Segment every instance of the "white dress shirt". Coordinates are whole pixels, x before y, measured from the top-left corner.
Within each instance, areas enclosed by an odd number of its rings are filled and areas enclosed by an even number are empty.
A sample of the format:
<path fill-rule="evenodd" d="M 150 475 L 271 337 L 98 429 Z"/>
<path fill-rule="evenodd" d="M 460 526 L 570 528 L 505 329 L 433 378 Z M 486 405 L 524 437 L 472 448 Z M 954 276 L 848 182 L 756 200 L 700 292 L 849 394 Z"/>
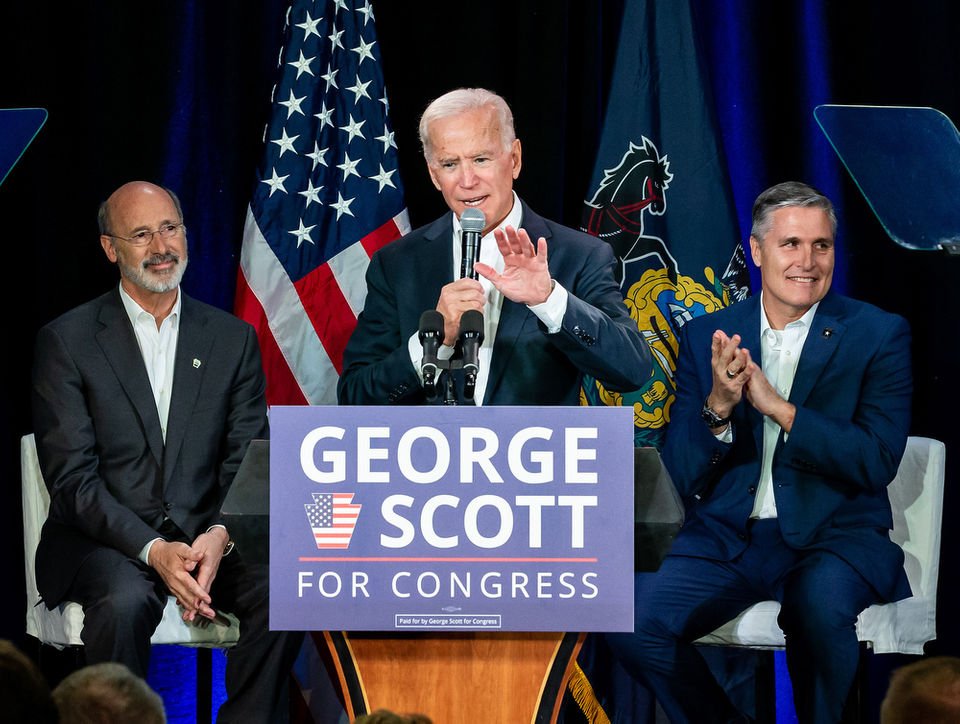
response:
<path fill-rule="evenodd" d="M 181 305 L 181 298 L 178 290 L 176 301 L 171 311 L 158 328 L 154 316 L 145 310 L 120 285 L 121 299 L 134 331 L 148 376 L 160 419 L 162 435 L 165 441 L 173 379 Z"/>
<path fill-rule="evenodd" d="M 761 349 L 761 364 L 764 375 L 784 400 L 788 400 L 804 344 L 819 303 L 814 304 L 800 319 L 790 323 L 782 330 L 775 330 L 770 325 L 763 308 L 763 295 L 761 291 L 761 312 L 760 327 Z M 777 513 L 772 472 L 773 457 L 782 428 L 770 416 L 764 416 L 763 423 L 761 474 L 751 518 L 775 518 Z M 784 432 L 784 441 L 789 436 Z"/>
<path fill-rule="evenodd" d="M 176 301 L 171 311 L 158 328 L 155 317 L 144 309 L 126 292 L 121 283 L 120 288 L 121 300 L 134 331 L 148 376 L 160 420 L 162 436 L 165 442 L 178 336 L 181 305 L 181 298 L 178 288 Z M 143 563 L 147 563 L 150 550 L 154 542 L 162 538 L 158 537 L 148 542 L 137 556 Z"/>

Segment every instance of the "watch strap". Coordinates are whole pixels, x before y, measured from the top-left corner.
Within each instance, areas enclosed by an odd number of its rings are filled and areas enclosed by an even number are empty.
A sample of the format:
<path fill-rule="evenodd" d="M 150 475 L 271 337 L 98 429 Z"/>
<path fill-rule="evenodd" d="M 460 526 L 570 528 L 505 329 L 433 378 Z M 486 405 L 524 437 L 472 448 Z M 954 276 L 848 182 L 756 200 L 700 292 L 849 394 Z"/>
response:
<path fill-rule="evenodd" d="M 700 415 L 709 428 L 713 429 L 721 427 L 729 422 L 732 416 L 722 417 L 708 405 L 708 397 L 704 402 Z"/>

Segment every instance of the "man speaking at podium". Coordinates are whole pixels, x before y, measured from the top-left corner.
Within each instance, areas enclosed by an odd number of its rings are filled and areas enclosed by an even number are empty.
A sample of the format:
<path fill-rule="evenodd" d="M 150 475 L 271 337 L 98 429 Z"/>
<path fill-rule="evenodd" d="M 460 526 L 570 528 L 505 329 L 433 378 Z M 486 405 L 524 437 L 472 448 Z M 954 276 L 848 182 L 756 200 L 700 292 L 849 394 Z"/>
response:
<path fill-rule="evenodd" d="M 341 404 L 423 404 L 437 400 L 451 404 L 516 405 L 578 405 L 582 375 L 591 374 L 612 391 L 634 390 L 650 379 L 651 359 L 648 347 L 629 314 L 614 277 L 615 256 L 606 242 L 538 216 L 515 193 L 512 186 L 521 169 L 521 144 L 515 135 L 512 114 L 504 98 L 484 89 L 456 89 L 430 102 L 421 119 L 419 133 L 430 177 L 452 212 L 382 248 L 373 255 L 366 275 L 367 297 L 355 331 L 346 348 L 337 393 Z M 424 352 L 432 338 L 436 363 L 452 372 L 475 371 L 475 380 L 451 385 L 433 395 L 432 385 L 424 385 Z M 469 218 L 480 220 L 477 232 L 467 228 Z M 435 326 L 425 330 L 422 319 L 431 315 Z M 473 244 L 470 233 L 480 236 Z"/>

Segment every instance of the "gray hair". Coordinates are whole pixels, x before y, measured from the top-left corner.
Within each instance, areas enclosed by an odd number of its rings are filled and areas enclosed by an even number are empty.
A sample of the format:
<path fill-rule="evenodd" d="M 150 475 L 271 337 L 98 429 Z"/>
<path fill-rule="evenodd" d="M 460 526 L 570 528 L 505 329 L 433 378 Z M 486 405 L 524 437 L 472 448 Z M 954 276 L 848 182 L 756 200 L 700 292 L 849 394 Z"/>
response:
<path fill-rule="evenodd" d="M 149 685 L 146 681 L 129 670 L 125 665 L 114 662 L 103 662 L 83 667 L 75 671 L 62 680 L 53 691 L 53 698 L 59 711 L 61 724 L 88 724 L 92 722 L 112 722 L 116 724 L 166 724 L 166 715 L 163 700 Z"/>
<path fill-rule="evenodd" d="M 769 231 L 772 213 L 779 209 L 789 207 L 810 207 L 819 208 L 825 212 L 831 225 L 832 234 L 836 236 L 837 220 L 833 204 L 828 198 L 815 188 L 804 183 L 791 181 L 781 183 L 768 188 L 759 195 L 753 205 L 751 235 L 761 242 Z"/>
<path fill-rule="evenodd" d="M 504 150 L 508 150 L 516 137 L 512 112 L 505 100 L 501 96 L 482 88 L 461 88 L 449 92 L 433 100 L 427 107 L 421 117 L 419 124 L 419 135 L 425 157 L 429 162 L 433 156 L 429 128 L 430 124 L 437 120 L 455 116 L 471 111 L 490 107 L 495 111 L 501 135 L 501 140 Z"/>
<path fill-rule="evenodd" d="M 111 235 L 110 228 L 110 217 L 109 198 L 100 204 L 97 218 L 100 235 Z M 168 188 L 160 186 L 170 197 L 174 205 L 181 223 L 183 223 L 183 213 L 180 201 L 175 192 Z"/>

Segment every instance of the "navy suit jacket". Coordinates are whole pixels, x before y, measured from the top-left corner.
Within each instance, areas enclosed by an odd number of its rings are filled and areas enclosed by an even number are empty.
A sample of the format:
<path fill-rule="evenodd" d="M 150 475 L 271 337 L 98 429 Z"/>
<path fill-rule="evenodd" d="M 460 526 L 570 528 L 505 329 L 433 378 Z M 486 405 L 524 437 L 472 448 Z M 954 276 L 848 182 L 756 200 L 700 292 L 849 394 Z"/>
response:
<path fill-rule="evenodd" d="M 903 569 L 903 551 L 888 538 L 892 520 L 886 488 L 897 472 L 909 431 L 912 388 L 909 326 L 903 318 L 831 292 L 820 303 L 805 341 L 789 399 L 796 407 L 796 418 L 785 442 L 781 433 L 773 459 L 773 482 L 780 529 L 787 544 L 798 549 L 826 549 L 845 559 L 860 572 L 884 600 L 897 600 L 911 593 Z M 712 385 L 711 336 L 715 329 L 742 336 L 741 346 L 749 349 L 756 362 L 760 356 L 760 295 L 691 321 L 682 329 L 676 392 L 662 458 L 687 506 L 687 518 L 670 552 L 730 561 L 746 547 L 746 530 L 760 476 L 763 418 L 744 398 L 733 411 L 733 443 L 719 442 L 699 414 Z"/>
<path fill-rule="evenodd" d="M 151 387 L 134 332 L 121 302 L 118 288 L 64 314 L 41 329 L 36 340 L 33 376 L 33 425 L 41 467 L 51 498 L 50 516 L 43 528 L 36 561 L 38 589 L 51 608 L 63 598 L 84 558 L 98 546 L 110 546 L 135 559 L 167 515 L 191 540 L 220 519 L 220 507 L 251 439 L 267 437 L 265 382 L 254 328 L 228 313 L 183 295 L 173 382 L 165 442 Z"/>
<path fill-rule="evenodd" d="M 581 378 L 585 372 L 604 382 L 609 390 L 632 390 L 648 382 L 652 370 L 649 350 L 627 308 L 613 275 L 615 259 L 610 245 L 596 238 L 544 219 L 522 204 L 522 226 L 533 240 L 547 238 L 550 275 L 569 292 L 568 306 L 559 332 L 550 335 L 528 307 L 504 299 L 493 349 L 484 401 L 484 405 L 578 405 Z M 372 256 L 366 277 L 367 295 L 363 311 L 345 350 L 343 370 L 337 385 L 340 404 L 424 404 L 426 398 L 408 352 L 408 339 L 417 332 L 422 312 L 435 309 L 442 287 L 453 280 L 453 213 L 448 214 L 382 248 Z"/>

